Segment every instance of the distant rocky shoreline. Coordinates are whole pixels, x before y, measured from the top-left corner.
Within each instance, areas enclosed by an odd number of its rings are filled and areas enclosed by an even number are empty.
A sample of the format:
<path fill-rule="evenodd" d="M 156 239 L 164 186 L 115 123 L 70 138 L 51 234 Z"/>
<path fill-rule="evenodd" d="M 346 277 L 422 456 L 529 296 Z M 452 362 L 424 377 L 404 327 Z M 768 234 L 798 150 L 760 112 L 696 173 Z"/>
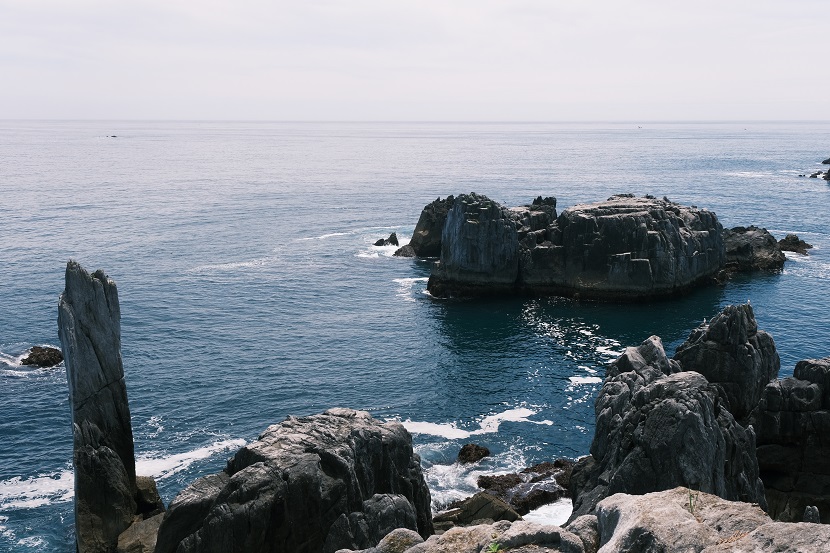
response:
<path fill-rule="evenodd" d="M 70 261 L 59 307 L 59 333 L 67 369 L 74 431 L 75 525 L 79 553 L 297 552 L 304 553 L 480 553 L 484 551 L 606 553 L 629 551 L 824 551 L 830 549 L 830 450 L 821 437 L 830 434 L 830 358 L 799 361 L 793 378 L 777 379 L 780 363 L 772 336 L 758 328 L 751 305 L 729 306 L 693 331 L 670 359 L 656 335 L 629 349 L 610 365 L 596 401 L 596 431 L 589 453 L 572 465 L 567 461 L 540 464 L 519 474 L 481 478 L 479 485 L 485 490 L 441 513 L 431 513 L 430 493 L 409 433 L 399 423 L 378 421 L 365 412 L 337 408 L 309 417 L 291 417 L 266 429 L 258 439 L 239 450 L 221 472 L 194 480 L 165 509 L 151 478 L 136 476 L 131 425 L 120 350 L 120 307 L 115 283 L 99 270 L 92 274 Z M 522 521 L 520 513 L 565 495 L 572 497 L 575 511 L 564 527 Z M 486 454 L 483 448 L 470 447 L 461 459 L 474 463 Z"/>

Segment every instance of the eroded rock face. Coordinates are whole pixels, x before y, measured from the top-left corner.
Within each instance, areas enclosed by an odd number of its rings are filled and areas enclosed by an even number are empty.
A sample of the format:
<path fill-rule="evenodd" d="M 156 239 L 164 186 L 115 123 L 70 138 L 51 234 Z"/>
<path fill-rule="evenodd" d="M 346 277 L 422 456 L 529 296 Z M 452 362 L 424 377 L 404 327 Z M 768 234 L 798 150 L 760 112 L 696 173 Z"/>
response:
<path fill-rule="evenodd" d="M 798 361 L 794 371 L 794 376 L 769 383 L 765 388 L 753 423 L 757 432 L 758 456 L 760 474 L 766 488 L 770 515 L 777 520 L 792 522 L 800 521 L 807 506 L 817 506 L 822 522 L 830 523 L 830 422 L 830 357 Z"/>
<path fill-rule="evenodd" d="M 449 210 L 453 207 L 455 198 L 451 195 L 443 200 L 439 198 L 424 207 L 417 223 L 411 240 L 408 245 L 416 257 L 438 257 L 441 253 L 442 241 L 442 232 Z"/>
<path fill-rule="evenodd" d="M 726 253 L 726 262 L 733 269 L 737 271 L 761 271 L 776 272 L 782 269 L 786 260 L 779 244 L 775 239 L 765 228 L 751 227 L 740 227 L 724 230 L 723 235 Z"/>
<path fill-rule="evenodd" d="M 710 383 L 720 385 L 728 401 L 728 409 L 738 421 L 744 421 L 758 404 L 765 388 L 770 381 L 777 377 L 780 367 L 780 360 L 772 336 L 762 330 L 758 330 L 753 310 L 750 304 L 728 306 L 719 314 L 693 331 L 688 339 L 677 350 L 674 357 L 686 371 L 695 371 L 703 375 Z"/>
<path fill-rule="evenodd" d="M 519 247 L 516 223 L 510 211 L 485 196 L 473 193 L 459 195 L 447 215 L 443 230 L 440 261 L 435 265 L 427 287 L 433 295 L 442 296 L 451 294 L 472 295 L 508 292 L 514 288 L 518 277 L 519 265 Z"/>
<path fill-rule="evenodd" d="M 66 366 L 72 416 L 74 444 L 76 537 L 79 553 L 112 551 L 117 543 L 119 534 L 130 525 L 137 508 L 135 500 L 136 483 L 133 438 L 120 347 L 120 307 L 115 283 L 100 270 L 90 274 L 71 260 L 66 267 L 66 287 L 60 298 L 58 316 L 59 334 Z"/>
<path fill-rule="evenodd" d="M 393 528 L 408 527 L 426 538 L 432 533 L 429 492 L 422 475 L 418 456 L 414 454 L 409 433 L 398 423 L 381 423 L 365 412 L 333 408 L 320 415 L 289 419 L 268 429 L 255 441 L 241 449 L 229 462 L 224 472 L 197 480 L 178 495 L 170 505 L 158 534 L 157 553 L 220 552 L 266 552 L 279 551 L 331 553 L 343 548 L 361 549 L 373 546 Z"/>
<path fill-rule="evenodd" d="M 440 263 L 435 267 L 428 288 L 433 295 L 478 295 L 509 292 L 565 295 L 616 300 L 647 299 L 678 294 L 712 278 L 724 264 L 722 228 L 714 213 L 650 197 L 636 198 L 631 195 L 616 195 L 603 202 L 573 206 L 557 217 L 554 198 L 538 198 L 528 206 L 506 209 L 484 196 L 472 194 L 459 196 L 444 228 Z"/>
<path fill-rule="evenodd" d="M 653 336 L 636 348 L 627 348 L 624 354 L 609 367 L 608 374 L 595 403 L 596 429 L 589 455 L 576 463 L 571 479 L 571 490 L 574 503 L 572 519 L 593 512 L 598 502 L 615 493 L 642 494 L 686 486 L 728 499 L 765 504 L 763 487 L 758 476 L 754 432 L 738 424 L 723 404 L 720 389 L 695 372 L 682 372 L 678 361 L 667 359 L 659 337 Z"/>

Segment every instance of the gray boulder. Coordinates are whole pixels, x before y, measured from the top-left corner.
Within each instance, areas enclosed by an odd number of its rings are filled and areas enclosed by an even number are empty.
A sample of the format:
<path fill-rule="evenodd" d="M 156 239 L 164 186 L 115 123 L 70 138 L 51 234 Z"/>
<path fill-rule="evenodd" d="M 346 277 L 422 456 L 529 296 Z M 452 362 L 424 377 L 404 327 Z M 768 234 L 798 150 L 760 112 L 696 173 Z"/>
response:
<path fill-rule="evenodd" d="M 414 454 L 409 433 L 398 423 L 381 423 L 365 412 L 333 408 L 320 415 L 289 419 L 267 429 L 260 437 L 237 452 L 222 473 L 199 479 L 179 494 L 171 504 L 160 528 L 156 553 L 291 551 L 295 553 L 331 553 L 340 549 L 363 549 L 374 546 L 388 532 L 399 526 L 407 527 L 427 538 L 432 532 L 429 491 L 423 479 L 418 456 Z"/>
<path fill-rule="evenodd" d="M 728 409 L 737 420 L 743 422 L 756 407 L 767 384 L 778 376 L 780 361 L 772 336 L 762 330 L 758 330 L 752 307 L 749 303 L 742 305 L 730 305 L 712 319 L 693 330 L 689 337 L 677 350 L 673 358 L 687 371 L 695 371 L 703 375 L 711 383 L 720 386 L 728 403 Z"/>
<path fill-rule="evenodd" d="M 479 492 L 469 498 L 451 503 L 448 510 L 437 514 L 432 521 L 436 523 L 451 523 L 455 525 L 469 525 L 479 520 L 502 521 L 500 520 L 514 521 L 522 518 L 508 503 L 497 497 L 486 492 Z"/>
<path fill-rule="evenodd" d="M 597 505 L 596 514 L 601 546 L 599 553 L 633 552 L 644 553 L 702 551 L 707 547 L 737 539 L 772 521 L 757 505 L 726 501 L 716 496 L 679 487 L 670 490 L 640 495 L 616 494 L 605 499 Z M 729 551 L 761 551 L 761 549 L 729 549 Z"/>
<path fill-rule="evenodd" d="M 751 227 L 736 227 L 722 231 L 726 254 L 726 262 L 730 269 L 743 272 L 760 271 L 777 272 L 783 268 L 786 258 L 779 244 L 775 239 L 765 228 Z"/>
<path fill-rule="evenodd" d="M 137 510 L 135 498 L 136 482 L 133 438 L 120 347 L 120 310 L 116 285 L 100 270 L 90 275 L 76 262 L 70 261 L 66 267 L 65 289 L 59 300 L 58 320 L 59 334 L 66 366 L 72 417 L 74 445 L 76 538 L 79 553 L 112 551 L 116 546 L 119 535 L 130 525 Z"/>
<path fill-rule="evenodd" d="M 750 501 L 765 505 L 763 486 L 758 476 L 754 432 L 738 424 L 730 412 L 724 407 L 720 389 L 695 372 L 680 372 L 680 363 L 667 358 L 659 338 L 653 335 L 637 348 L 627 348 L 624 354 L 611 365 L 595 404 L 596 428 L 589 455 L 577 461 L 571 477 L 571 492 L 574 499 L 574 510 L 571 519 L 594 512 L 598 501 L 616 493 L 642 494 L 685 486 L 732 500 Z"/>
<path fill-rule="evenodd" d="M 441 253 L 443 228 L 449 211 L 454 205 L 455 198 L 451 195 L 443 200 L 439 198 L 424 207 L 417 223 L 411 240 L 408 245 L 416 257 L 438 257 Z M 399 255 L 400 250 L 394 255 Z"/>
<path fill-rule="evenodd" d="M 137 522 L 133 524 L 119 536 L 116 549 L 117 553 L 154 553 L 155 549 L 158 530 L 163 518 L 163 513 L 159 513 L 149 518 Z"/>
<path fill-rule="evenodd" d="M 765 486 L 770 515 L 777 520 L 789 522 L 800 521 L 808 505 L 817 507 L 823 523 L 830 523 L 830 463 L 830 441 L 825 437 L 830 436 L 830 357 L 799 361 L 796 365 L 793 377 L 771 382 L 764 388 L 757 412 L 753 414 L 753 424 L 757 433 L 757 452 L 760 474 Z"/>

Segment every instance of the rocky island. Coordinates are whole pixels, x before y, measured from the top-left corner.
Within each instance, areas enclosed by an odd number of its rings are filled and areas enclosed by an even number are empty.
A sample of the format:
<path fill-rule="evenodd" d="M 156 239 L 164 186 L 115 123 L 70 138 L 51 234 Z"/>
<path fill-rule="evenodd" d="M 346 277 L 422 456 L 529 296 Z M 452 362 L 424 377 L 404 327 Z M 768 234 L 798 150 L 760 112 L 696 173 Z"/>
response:
<path fill-rule="evenodd" d="M 470 193 L 436 200 L 424 208 L 409 244 L 395 252 L 399 256 L 438 257 L 428 283 L 428 291 L 436 297 L 518 294 L 549 295 L 616 301 L 645 301 L 683 294 L 700 285 L 721 281 L 732 271 L 780 271 L 785 260 L 781 247 L 766 230 L 753 227 L 725 230 L 714 212 L 649 196 L 637 197 L 631 194 L 616 195 L 603 202 L 576 205 L 557 215 L 555 197 L 540 197 L 527 205 L 509 209 L 480 194 Z"/>

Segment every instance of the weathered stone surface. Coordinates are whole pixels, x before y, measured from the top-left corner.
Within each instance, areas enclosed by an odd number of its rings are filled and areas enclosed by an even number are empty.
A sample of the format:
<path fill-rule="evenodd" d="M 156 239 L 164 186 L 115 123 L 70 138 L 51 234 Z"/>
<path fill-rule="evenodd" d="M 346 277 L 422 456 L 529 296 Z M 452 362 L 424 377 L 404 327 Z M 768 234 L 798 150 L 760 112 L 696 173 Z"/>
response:
<path fill-rule="evenodd" d="M 139 521 L 133 524 L 118 536 L 117 553 L 154 553 L 157 539 L 158 530 L 163 518 L 163 512 L 144 520 Z"/>
<path fill-rule="evenodd" d="M 777 520 L 792 522 L 800 521 L 807 506 L 817 506 L 822 522 L 830 523 L 830 457 L 830 371 L 830 358 L 798 361 L 793 377 L 771 382 L 764 388 L 757 412 L 753 414 L 753 424 L 757 433 L 759 473 L 765 485 L 770 515 Z"/>
<path fill-rule="evenodd" d="M 136 476 L 136 493 L 137 513 L 141 515 L 146 519 L 163 512 L 165 509 L 163 502 L 160 497 L 155 480 L 151 477 L 147 476 Z"/>
<path fill-rule="evenodd" d="M 703 375 L 711 383 L 721 387 L 728 402 L 728 409 L 738 421 L 744 421 L 759 402 L 766 385 L 777 376 L 780 368 L 780 360 L 772 336 L 762 330 L 758 330 L 753 310 L 750 304 L 727 306 L 707 324 L 705 322 L 691 333 L 689 337 L 677 350 L 673 358 L 687 371 L 695 371 Z"/>
<path fill-rule="evenodd" d="M 708 282 L 720 270 L 725 260 L 721 226 L 714 213 L 650 197 L 636 198 L 631 195 L 614 196 L 604 202 L 574 206 L 556 217 L 555 198 L 538 198 L 529 206 L 507 209 L 487 198 L 473 193 L 459 196 L 444 228 L 441 259 L 434 269 L 428 288 L 434 296 L 506 293 L 537 293 L 617 300 L 649 299 L 682 293 L 703 282 Z"/>
<path fill-rule="evenodd" d="M 605 499 L 597 505 L 597 519 L 601 545 L 599 553 L 633 552 L 644 553 L 699 551 L 708 546 L 713 546 L 752 531 L 772 521 L 757 505 L 726 501 L 716 496 L 679 487 L 670 490 L 638 496 L 623 494 L 616 494 Z"/>
<path fill-rule="evenodd" d="M 802 519 L 803 522 L 815 523 L 817 524 L 821 523 L 820 516 L 820 512 L 816 506 L 806 506 Z"/>
<path fill-rule="evenodd" d="M 517 230 L 514 216 L 505 208 L 485 196 L 471 193 L 459 195 L 448 213 L 443 229 L 440 260 L 434 267 L 428 283 L 428 290 L 435 296 L 488 294 L 512 291 L 517 281 L 519 268 L 519 247 Z"/>
<path fill-rule="evenodd" d="M 755 436 L 752 430 L 739 425 L 729 411 L 721 406 L 721 391 L 697 372 L 679 372 L 680 364 L 666 357 L 660 339 L 654 335 L 637 348 L 627 348 L 624 354 L 611 365 L 595 404 L 597 422 L 590 455 L 577 461 L 571 479 L 571 489 L 574 505 L 572 520 L 581 515 L 592 513 L 597 503 L 605 497 L 619 492 L 641 494 L 670 489 L 681 484 L 728 499 L 765 503 L 755 455 Z"/>
<path fill-rule="evenodd" d="M 786 258 L 776 240 L 765 228 L 751 227 L 736 227 L 722 231 L 726 254 L 726 262 L 731 269 L 738 271 L 762 271 L 777 272 L 783 268 Z"/>
<path fill-rule="evenodd" d="M 779 246 L 782 251 L 790 251 L 806 255 L 808 255 L 807 249 L 813 249 L 813 246 L 800 238 L 795 234 L 787 234 L 784 239 L 779 240 Z"/>
<path fill-rule="evenodd" d="M 109 552 L 115 549 L 119 536 L 131 523 L 136 512 L 134 447 L 120 347 L 120 307 L 115 283 L 99 270 L 91 275 L 71 260 L 66 267 L 66 287 L 60 298 L 58 316 L 59 334 L 66 366 L 72 416 L 74 443 L 76 535 L 79 553 Z"/>
<path fill-rule="evenodd" d="M 414 249 L 410 244 L 406 244 L 408 245 L 403 246 L 394 252 L 393 256 L 402 257 L 416 257 Z"/>
<path fill-rule="evenodd" d="M 510 505 L 519 515 L 524 515 L 536 508 L 554 502 L 567 495 L 573 463 L 564 459 L 558 459 L 552 463 L 546 462 L 524 469 L 520 473 L 496 475 L 483 475 L 478 478 L 477 485 L 489 493 L 498 497 Z"/>
<path fill-rule="evenodd" d="M 739 532 L 717 544 L 704 548 L 701 553 L 732 553 L 741 552 L 764 553 L 822 553 L 830 550 L 830 526 L 805 523 L 793 523 L 772 522 L 763 525 L 746 534 Z"/>
<path fill-rule="evenodd" d="M 565 529 L 579 537 L 583 545 L 585 553 L 597 553 L 600 545 L 598 527 L 598 523 L 596 515 L 583 515 L 578 517 L 566 525 Z"/>
<path fill-rule="evenodd" d="M 449 210 L 453 207 L 455 198 L 451 195 L 443 200 L 439 198 L 424 207 L 415 228 L 409 245 L 416 256 L 421 257 L 437 257 L 441 255 L 442 243 L 442 232 Z"/>
<path fill-rule="evenodd" d="M 457 458 L 458 462 L 463 464 L 474 463 L 490 455 L 490 452 L 488 448 L 471 443 L 469 443 L 462 446 Z"/>
<path fill-rule="evenodd" d="M 58 349 L 46 346 L 33 346 L 30 351 L 29 355 L 20 360 L 22 365 L 34 365 L 43 368 L 48 368 L 60 364 L 63 360 L 63 353 Z"/>
<path fill-rule="evenodd" d="M 389 237 L 385 239 L 381 238 L 374 243 L 375 246 L 398 246 L 399 244 L 396 233 L 392 232 Z"/>
<path fill-rule="evenodd" d="M 468 525 L 478 520 L 487 519 L 494 521 L 506 520 L 511 521 L 517 520 L 522 517 L 506 502 L 486 492 L 480 492 L 466 499 L 451 503 L 448 510 L 438 514 L 433 519 L 434 523 L 451 522 L 456 525 Z"/>
<path fill-rule="evenodd" d="M 184 490 L 170 505 L 159 532 L 156 553 L 289 551 L 296 552 L 330 553 L 344 548 L 363 549 L 374 545 L 395 526 L 408 526 L 427 538 L 432 532 L 429 491 L 423 479 L 418 457 L 414 454 L 409 433 L 398 423 L 381 423 L 365 412 L 342 409 L 331 409 L 320 415 L 299 418 L 291 417 L 282 423 L 269 427 L 259 438 L 236 453 L 222 474 L 200 479 Z"/>

